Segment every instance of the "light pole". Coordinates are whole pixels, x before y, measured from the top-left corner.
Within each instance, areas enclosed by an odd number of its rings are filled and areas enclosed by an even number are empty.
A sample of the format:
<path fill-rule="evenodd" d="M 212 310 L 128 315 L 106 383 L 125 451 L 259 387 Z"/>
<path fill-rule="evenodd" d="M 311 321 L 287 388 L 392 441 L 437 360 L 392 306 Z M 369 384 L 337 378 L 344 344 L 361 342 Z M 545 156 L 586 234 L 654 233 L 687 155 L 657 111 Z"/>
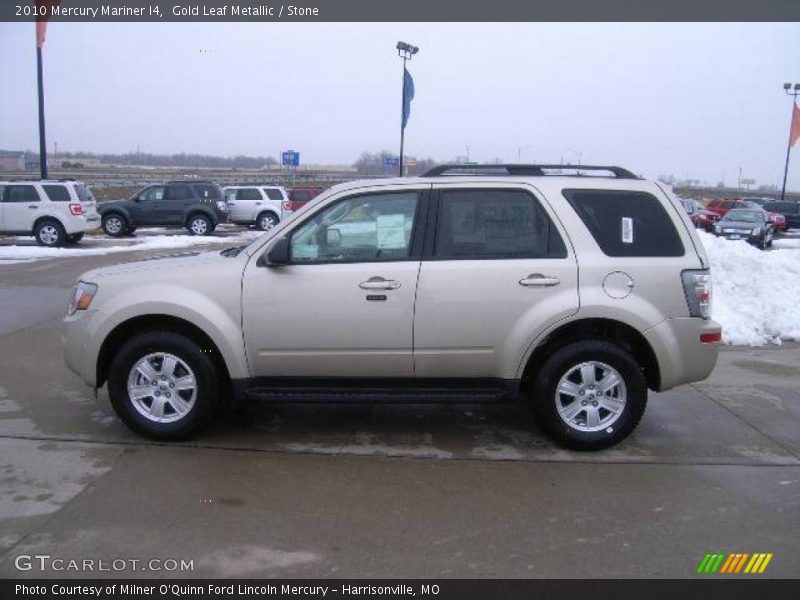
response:
<path fill-rule="evenodd" d="M 783 88 L 786 94 L 793 97 L 792 108 L 792 119 L 790 122 L 790 131 L 786 154 L 784 174 L 781 195 L 781 201 L 784 201 L 787 180 L 790 155 L 793 139 L 792 132 L 793 134 L 797 98 L 800 93 L 800 83 L 796 83 L 793 85 L 790 83 L 784 83 Z"/>
<path fill-rule="evenodd" d="M 401 128 L 400 143 L 399 166 L 399 176 L 403 176 L 404 133 L 404 131 L 408 116 L 407 112 L 410 108 L 410 97 L 407 101 L 407 95 L 409 91 L 407 88 L 407 79 L 411 78 L 407 73 L 406 66 L 406 62 L 412 58 L 420 49 L 417 47 L 402 41 L 398 41 L 396 47 L 398 54 L 403 60 L 403 77 L 401 103 Z M 413 98 L 413 82 L 412 80 L 410 93 Z"/>

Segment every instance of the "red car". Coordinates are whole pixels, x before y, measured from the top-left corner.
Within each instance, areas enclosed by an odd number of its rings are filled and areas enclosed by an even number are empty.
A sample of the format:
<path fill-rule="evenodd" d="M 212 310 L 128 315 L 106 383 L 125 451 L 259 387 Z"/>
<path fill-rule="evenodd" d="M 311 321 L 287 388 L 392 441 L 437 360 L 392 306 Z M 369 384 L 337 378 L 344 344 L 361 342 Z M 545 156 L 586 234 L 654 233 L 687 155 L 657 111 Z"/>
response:
<path fill-rule="evenodd" d="M 305 188 L 293 188 L 288 191 L 289 200 L 283 202 L 283 210 L 287 212 L 293 212 L 298 210 L 308 202 L 323 192 L 325 188 L 317 187 L 307 187 Z"/>
<path fill-rule="evenodd" d="M 721 217 L 718 213 L 703 209 L 697 211 L 692 219 L 696 227 L 703 229 L 709 232 L 713 232 L 714 226 L 720 219 Z"/>
<path fill-rule="evenodd" d="M 766 209 L 761 202 L 750 200 L 743 200 L 749 208 L 758 208 L 765 211 L 768 215 L 775 231 L 786 231 L 789 227 L 786 218 L 782 213 L 772 212 Z"/>

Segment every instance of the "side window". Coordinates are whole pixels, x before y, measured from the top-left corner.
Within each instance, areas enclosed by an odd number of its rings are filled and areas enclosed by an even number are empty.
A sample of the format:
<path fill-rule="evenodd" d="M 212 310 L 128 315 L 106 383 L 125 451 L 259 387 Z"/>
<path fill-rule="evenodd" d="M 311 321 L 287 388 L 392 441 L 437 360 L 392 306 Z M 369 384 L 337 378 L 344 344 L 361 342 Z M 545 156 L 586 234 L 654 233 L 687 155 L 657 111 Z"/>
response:
<path fill-rule="evenodd" d="M 276 200 L 280 201 L 283 200 L 283 196 L 280 190 L 276 188 L 264 188 L 265 193 L 266 193 L 269 200 Z"/>
<path fill-rule="evenodd" d="M 446 190 L 441 193 L 433 254 L 436 259 L 547 258 L 566 257 L 566 249 L 560 235 L 539 203 L 531 194 L 521 190 L 488 190 Z"/>
<path fill-rule="evenodd" d="M 222 195 L 220 189 L 216 185 L 210 184 L 196 184 L 192 186 L 194 188 L 195 192 L 200 198 L 216 200 L 221 199 Z"/>
<path fill-rule="evenodd" d="M 302 190 L 294 190 L 290 192 L 290 200 L 298 202 L 305 202 L 310 201 L 311 197 L 310 191 Z"/>
<path fill-rule="evenodd" d="M 147 202 L 153 202 L 162 200 L 164 196 L 164 192 L 165 188 L 162 186 L 152 186 L 142 191 L 139 195 L 140 200 Z"/>
<path fill-rule="evenodd" d="M 261 194 L 257 188 L 242 188 L 237 191 L 236 200 L 262 200 Z"/>
<path fill-rule="evenodd" d="M 78 197 L 81 202 L 94 201 L 95 199 L 90 190 L 84 185 L 79 184 L 74 187 Z"/>
<path fill-rule="evenodd" d="M 43 188 L 50 201 L 57 202 L 70 202 L 71 198 L 69 192 L 65 186 L 61 185 L 42 185 Z"/>
<path fill-rule="evenodd" d="M 658 199 L 649 193 L 628 191 L 567 189 L 562 192 L 589 230 L 604 253 L 609 256 L 651 257 L 684 256 L 684 248 L 679 236 L 668 214 Z"/>
<path fill-rule="evenodd" d="M 194 199 L 191 191 L 187 185 L 171 185 L 167 187 L 166 199 L 170 201 L 181 201 Z"/>
<path fill-rule="evenodd" d="M 5 192 L 3 198 L 4 202 L 15 203 L 36 203 L 40 201 L 40 198 L 34 186 L 30 185 L 9 185 L 5 188 Z"/>
<path fill-rule="evenodd" d="M 419 201 L 419 192 L 378 193 L 350 197 L 324 209 L 292 233 L 290 241 L 290 252 L 291 262 L 296 264 L 311 263 L 374 262 L 378 261 L 401 260 L 410 256 L 412 230 Z"/>

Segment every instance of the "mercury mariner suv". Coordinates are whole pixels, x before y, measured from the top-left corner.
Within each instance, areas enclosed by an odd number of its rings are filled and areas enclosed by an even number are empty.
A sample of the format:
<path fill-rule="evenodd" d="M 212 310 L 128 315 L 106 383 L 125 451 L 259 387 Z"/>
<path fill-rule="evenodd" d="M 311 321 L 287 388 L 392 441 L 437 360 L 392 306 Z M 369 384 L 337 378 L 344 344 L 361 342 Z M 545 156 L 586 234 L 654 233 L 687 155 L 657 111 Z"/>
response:
<path fill-rule="evenodd" d="M 113 409 L 132 431 L 157 439 L 183 439 L 211 421 L 215 406 L 225 399 L 313 402 L 482 402 L 522 399 L 529 403 L 545 430 L 561 445 L 582 450 L 608 447 L 629 435 L 644 414 L 648 390 L 661 391 L 706 378 L 715 366 L 722 328 L 710 318 L 711 284 L 707 254 L 678 199 L 662 184 L 644 180 L 619 167 L 582 167 L 570 176 L 559 165 L 454 165 L 436 167 L 420 177 L 349 182 L 332 188 L 250 244 L 216 252 L 135 262 L 89 271 L 76 283 L 65 320 L 66 364 L 95 390 L 106 384 Z"/>

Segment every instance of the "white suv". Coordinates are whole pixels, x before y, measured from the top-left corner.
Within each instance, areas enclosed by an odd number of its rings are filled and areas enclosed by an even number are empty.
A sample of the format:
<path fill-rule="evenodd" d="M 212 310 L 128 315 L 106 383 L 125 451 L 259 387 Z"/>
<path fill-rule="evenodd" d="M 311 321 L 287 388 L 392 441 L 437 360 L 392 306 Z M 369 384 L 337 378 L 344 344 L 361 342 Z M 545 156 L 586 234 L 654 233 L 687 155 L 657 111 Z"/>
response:
<path fill-rule="evenodd" d="M 561 445 L 592 450 L 618 442 L 632 432 L 644 413 L 648 389 L 661 391 L 708 377 L 716 362 L 722 329 L 710 317 L 710 265 L 700 239 L 676 197 L 658 183 L 645 181 L 618 167 L 580 167 L 581 173 L 606 173 L 610 176 L 562 176 L 558 166 L 440 166 L 420 177 L 352 182 L 332 187 L 300 211 L 248 245 L 205 254 L 144 261 L 90 271 L 79 278 L 66 319 L 65 350 L 67 365 L 94 389 L 107 383 L 112 406 L 129 428 L 153 438 L 172 439 L 188 436 L 210 420 L 215 405 L 224 397 L 283 401 L 486 402 L 522 398 L 532 406 L 544 427 Z"/>
<path fill-rule="evenodd" d="M 100 221 L 95 200 L 91 192 L 83 183 L 69 180 L 34 180 L 32 181 L 0 181 L 0 233 L 16 235 L 33 235 L 40 245 L 53 247 L 80 241 L 85 232 L 99 227 Z"/>
<path fill-rule="evenodd" d="M 265 231 L 273 228 L 280 222 L 285 210 L 285 203 L 289 200 L 285 188 L 278 186 L 248 185 L 224 187 L 224 192 L 229 211 L 229 219 L 231 223 L 253 225 Z"/>

